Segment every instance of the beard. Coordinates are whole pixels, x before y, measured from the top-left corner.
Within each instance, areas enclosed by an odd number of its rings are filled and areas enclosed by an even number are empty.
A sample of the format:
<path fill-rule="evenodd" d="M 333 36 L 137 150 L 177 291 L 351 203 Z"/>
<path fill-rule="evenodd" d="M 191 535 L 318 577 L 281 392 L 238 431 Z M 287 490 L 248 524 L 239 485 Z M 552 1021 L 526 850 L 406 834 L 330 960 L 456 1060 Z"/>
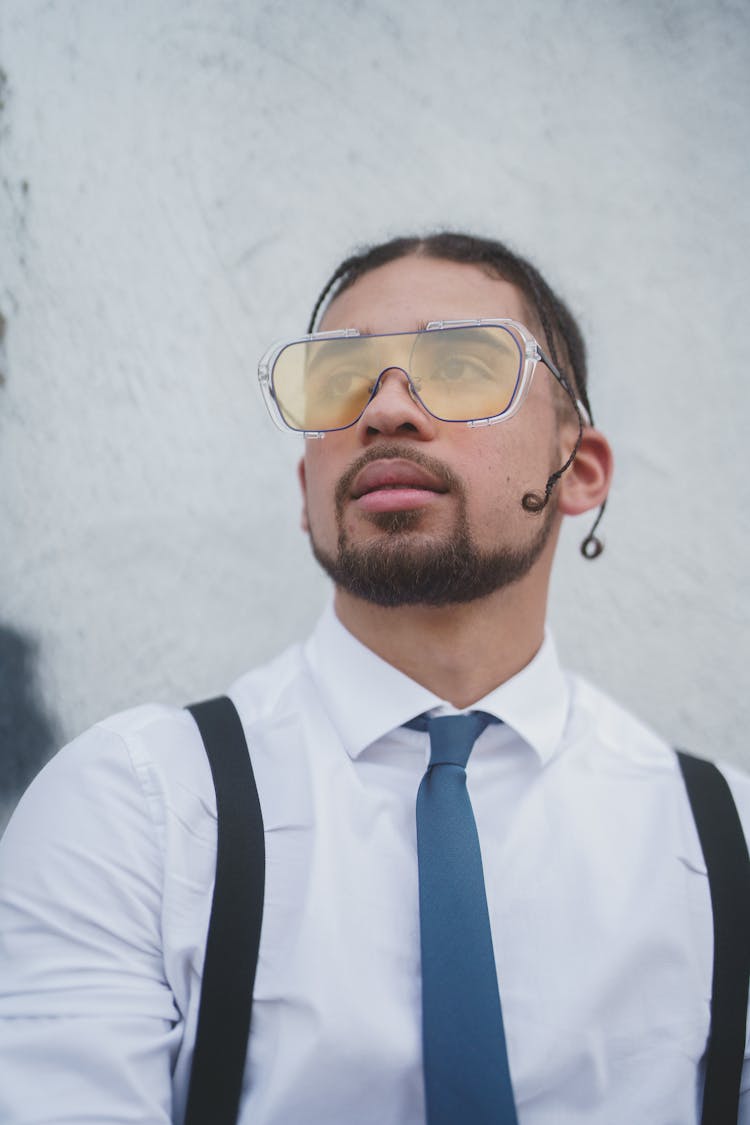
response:
<path fill-rule="evenodd" d="M 473 602 L 517 582 L 528 573 L 542 552 L 553 527 L 556 506 L 552 501 L 537 517 L 540 521 L 530 539 L 522 546 L 480 549 L 469 527 L 466 490 L 460 479 L 443 465 L 419 451 L 392 445 L 382 446 L 367 451 L 349 468 L 336 487 L 336 504 L 338 535 L 336 556 L 322 549 L 311 532 L 311 543 L 314 557 L 337 586 L 356 597 L 383 607 L 418 606 L 442 607 Z M 362 544 L 352 542 L 345 526 L 344 511 L 354 478 L 368 464 L 376 460 L 394 458 L 412 461 L 437 477 L 455 497 L 457 509 L 454 526 L 439 536 L 419 531 L 422 512 L 418 509 L 370 514 L 367 519 L 384 534 Z"/>

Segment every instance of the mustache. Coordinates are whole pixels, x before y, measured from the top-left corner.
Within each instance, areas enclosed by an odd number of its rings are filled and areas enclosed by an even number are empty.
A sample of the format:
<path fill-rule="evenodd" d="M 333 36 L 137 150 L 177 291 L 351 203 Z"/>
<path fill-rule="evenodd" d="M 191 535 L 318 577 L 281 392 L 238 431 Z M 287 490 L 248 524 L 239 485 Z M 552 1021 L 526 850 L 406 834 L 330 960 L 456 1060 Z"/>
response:
<path fill-rule="evenodd" d="M 458 475 L 440 461 L 415 448 L 395 443 L 390 443 L 371 447 L 359 456 L 340 477 L 335 490 L 335 502 L 337 511 L 340 515 L 346 502 L 350 495 L 353 483 L 358 474 L 370 464 L 377 461 L 397 459 L 410 462 L 422 468 L 435 477 L 449 490 L 457 492 L 461 497 L 465 497 L 465 487 Z"/>

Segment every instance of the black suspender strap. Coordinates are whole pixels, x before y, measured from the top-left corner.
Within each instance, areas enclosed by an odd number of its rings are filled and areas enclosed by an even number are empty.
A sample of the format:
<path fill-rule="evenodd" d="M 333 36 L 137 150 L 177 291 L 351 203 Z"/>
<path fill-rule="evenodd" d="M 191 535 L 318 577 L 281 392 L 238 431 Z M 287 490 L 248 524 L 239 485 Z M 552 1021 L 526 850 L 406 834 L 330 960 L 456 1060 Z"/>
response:
<path fill-rule="evenodd" d="M 701 1125 L 736 1125 L 738 1119 L 740 1087 L 745 1045 L 750 971 L 750 859 L 740 819 L 727 782 L 716 765 L 678 750 L 677 755 L 690 802 L 707 869 L 713 913 L 714 951 L 710 1031 L 706 1055 L 706 1071 Z"/>
<path fill-rule="evenodd" d="M 258 955 L 264 898 L 265 856 L 262 815 L 248 747 L 237 711 L 227 696 L 189 706 L 204 742 L 216 790 L 217 808 L 217 857 L 215 882 L 206 947 L 198 1021 L 185 1120 L 185 1125 L 236 1125 L 249 1035 L 253 989 Z"/>

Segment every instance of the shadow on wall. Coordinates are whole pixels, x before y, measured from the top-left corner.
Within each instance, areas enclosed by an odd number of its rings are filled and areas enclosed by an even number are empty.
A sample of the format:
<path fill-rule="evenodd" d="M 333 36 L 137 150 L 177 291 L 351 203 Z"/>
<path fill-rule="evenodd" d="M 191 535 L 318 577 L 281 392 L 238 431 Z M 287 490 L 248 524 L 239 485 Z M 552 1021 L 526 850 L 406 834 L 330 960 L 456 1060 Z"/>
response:
<path fill-rule="evenodd" d="M 21 793 L 56 748 L 57 738 L 54 724 L 48 715 L 38 693 L 35 671 L 36 647 L 32 641 L 12 628 L 0 624 L 0 831 Z"/>

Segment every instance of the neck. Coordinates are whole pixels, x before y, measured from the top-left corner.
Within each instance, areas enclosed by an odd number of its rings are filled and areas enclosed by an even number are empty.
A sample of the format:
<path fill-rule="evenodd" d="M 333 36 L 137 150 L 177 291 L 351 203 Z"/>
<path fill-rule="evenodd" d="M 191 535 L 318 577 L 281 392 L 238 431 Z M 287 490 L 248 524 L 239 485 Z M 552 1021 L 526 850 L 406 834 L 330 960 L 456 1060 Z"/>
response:
<path fill-rule="evenodd" d="M 529 663 L 542 644 L 546 609 L 546 583 L 541 598 L 537 583 L 523 581 L 470 603 L 445 607 L 413 606 L 386 608 L 368 603 L 337 588 L 334 605 L 339 620 L 359 640 L 383 659 L 457 708 L 467 708 L 514 675 Z"/>

